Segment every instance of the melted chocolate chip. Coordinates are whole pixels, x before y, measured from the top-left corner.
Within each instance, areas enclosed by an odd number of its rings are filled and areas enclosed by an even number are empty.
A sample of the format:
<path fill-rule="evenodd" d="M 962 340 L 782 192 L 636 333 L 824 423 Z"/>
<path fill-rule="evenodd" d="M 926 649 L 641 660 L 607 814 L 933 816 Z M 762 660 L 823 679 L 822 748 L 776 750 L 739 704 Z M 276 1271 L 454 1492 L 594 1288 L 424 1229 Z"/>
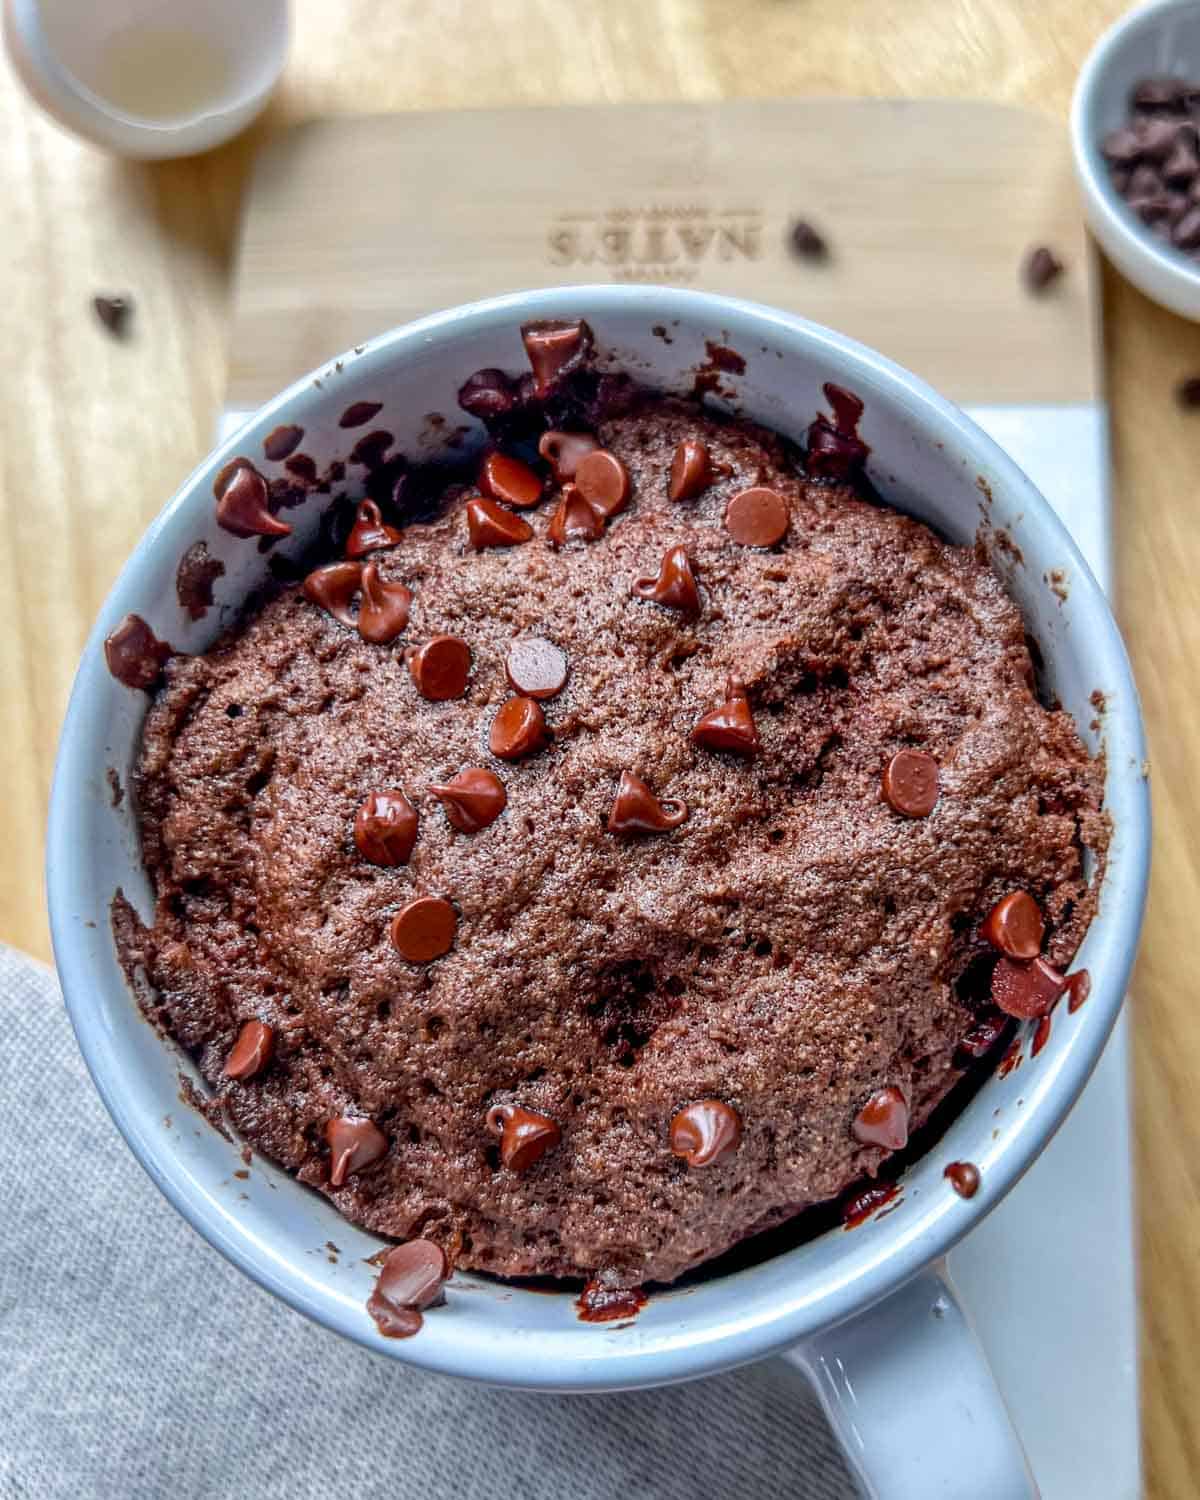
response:
<path fill-rule="evenodd" d="M 387 1149 L 387 1139 L 372 1121 L 364 1117 L 340 1116 L 329 1120 L 324 1127 L 325 1138 L 330 1150 L 330 1186 L 341 1187 L 349 1176 L 365 1169 L 381 1159 Z"/>
<path fill-rule="evenodd" d="M 518 397 L 515 385 L 504 371 L 494 368 L 480 369 L 469 377 L 457 393 L 458 404 L 466 413 L 486 423 L 493 422 L 512 413 L 517 404 Z"/>
<path fill-rule="evenodd" d="M 185 609 L 193 621 L 202 618 L 213 603 L 213 585 L 225 572 L 225 564 L 219 559 L 211 556 L 205 541 L 199 540 L 191 545 L 181 557 L 176 574 L 176 596 L 181 607 Z"/>
<path fill-rule="evenodd" d="M 489 734 L 489 748 L 494 755 L 503 760 L 514 761 L 535 753 L 548 742 L 548 733 L 544 713 L 538 701 L 526 696 L 519 696 L 507 700 L 501 707 L 493 720 Z"/>
<path fill-rule="evenodd" d="M 388 644 L 398 637 L 407 626 L 413 597 L 407 586 L 398 581 L 385 581 L 379 573 L 377 562 L 372 561 L 363 566 L 361 578 L 362 597 L 357 622 L 358 633 L 367 642 L 380 645 Z"/>
<path fill-rule="evenodd" d="M 382 402 L 360 401 L 352 404 L 346 408 L 339 419 L 339 427 L 345 429 L 353 429 L 364 425 L 377 415 L 382 409 Z"/>
<path fill-rule="evenodd" d="M 591 328 L 583 321 L 540 320 L 522 325 L 521 335 L 533 374 L 536 394 L 541 397 L 548 395 L 561 378 L 579 367 L 584 361 L 593 343 Z"/>
<path fill-rule="evenodd" d="M 527 542 L 534 534 L 528 522 L 487 497 L 478 497 L 468 502 L 466 509 L 468 532 L 471 545 L 478 550 L 495 547 L 507 547 Z"/>
<path fill-rule="evenodd" d="M 874 1213 L 885 1205 L 890 1203 L 899 1196 L 899 1187 L 893 1183 L 885 1183 L 858 1190 L 846 1198 L 842 1204 L 843 1229 L 847 1230 L 854 1229 L 863 1223 Z"/>
<path fill-rule="evenodd" d="M 712 473 L 708 449 L 704 443 L 698 440 L 684 440 L 677 445 L 673 456 L 669 476 L 668 495 L 672 503 L 695 498 L 708 488 L 712 481 Z"/>
<path fill-rule="evenodd" d="M 522 509 L 536 506 L 542 498 L 543 485 L 540 476 L 526 464 L 503 453 L 494 452 L 487 455 L 482 463 L 478 478 L 479 487 L 486 496 Z"/>
<path fill-rule="evenodd" d="M 938 763 L 932 755 L 922 751 L 902 750 L 894 755 L 885 768 L 882 779 L 883 798 L 894 811 L 911 818 L 924 818 L 932 812 L 940 794 L 940 775 Z"/>
<path fill-rule="evenodd" d="M 496 775 L 488 769 L 473 767 L 463 771 L 446 784 L 430 784 L 429 790 L 442 801 L 448 821 L 461 832 L 470 834 L 483 830 L 498 818 L 506 806 L 507 797 L 504 785 Z"/>
<path fill-rule="evenodd" d="M 1040 952 L 1044 934 L 1044 921 L 1036 902 L 1025 891 L 1014 891 L 1005 897 L 992 908 L 980 928 L 980 936 L 994 948 L 1011 959 L 1031 961 Z"/>
<path fill-rule="evenodd" d="M 539 455 L 550 464 L 555 480 L 560 486 L 574 479 L 580 459 L 599 448 L 598 441 L 589 434 L 551 430 L 542 434 L 538 446 Z"/>
<path fill-rule="evenodd" d="M 805 468 L 811 477 L 846 482 L 862 469 L 870 452 L 869 446 L 857 436 L 857 425 L 863 411 L 863 404 L 856 395 L 831 382 L 823 386 L 824 394 L 834 413 L 833 421 L 819 413 L 807 432 Z"/>
<path fill-rule="evenodd" d="M 691 738 L 694 743 L 707 749 L 751 756 L 758 753 L 760 742 L 751 707 L 744 686 L 735 679 L 728 683 L 726 701 L 702 717 L 692 729 Z"/>
<path fill-rule="evenodd" d="M 392 945 L 401 956 L 412 963 L 424 964 L 444 955 L 452 949 L 457 929 L 457 914 L 452 904 L 444 898 L 425 896 L 410 901 L 393 916 L 389 929 L 389 937 Z"/>
<path fill-rule="evenodd" d="M 346 557 L 350 559 L 358 559 L 372 551 L 393 546 L 401 540 L 402 532 L 384 522 L 378 504 L 370 499 L 364 499 L 357 507 L 356 516 L 345 546 Z"/>
<path fill-rule="evenodd" d="M 372 863 L 385 868 L 407 864 L 415 845 L 418 829 L 418 814 L 401 790 L 370 793 L 356 811 L 353 830 L 354 842 L 361 856 Z"/>
<path fill-rule="evenodd" d="M 340 562 L 321 567 L 306 576 L 300 589 L 304 597 L 324 610 L 340 623 L 352 629 L 356 624 L 356 618 L 350 607 L 361 586 L 362 564 L 357 562 Z"/>
<path fill-rule="evenodd" d="M 413 653 L 408 663 L 411 676 L 420 694 L 427 699 L 434 701 L 448 701 L 462 696 L 466 689 L 471 663 L 471 652 L 465 641 L 455 636 L 441 635 L 433 638 Z"/>
<path fill-rule="evenodd" d="M 216 514 L 217 522 L 222 528 L 239 537 L 266 536 L 278 537 L 291 535 L 292 527 L 273 516 L 268 507 L 268 486 L 262 475 L 247 461 L 235 467 L 224 487 L 217 503 Z"/>
<path fill-rule="evenodd" d="M 691 561 L 685 549 L 681 546 L 670 549 L 664 556 L 656 578 L 645 578 L 634 581 L 633 592 L 638 597 L 693 616 L 700 613 L 700 594 Z"/>
<path fill-rule="evenodd" d="M 688 817 L 687 803 L 676 799 L 659 800 L 644 781 L 629 771 L 623 771 L 613 805 L 607 820 L 608 831 L 613 834 L 650 833 L 669 831 L 679 827 Z"/>
<path fill-rule="evenodd" d="M 1051 1033 L 1051 1016 L 1047 1013 L 1037 1021 L 1030 1049 L 1031 1058 L 1039 1055 L 1041 1051 L 1049 1040 Z"/>
<path fill-rule="evenodd" d="M 956 1066 L 962 1066 L 981 1059 L 994 1049 L 1009 1027 L 1009 1019 L 1002 1013 L 994 1011 L 979 1018 L 959 1042 L 958 1051 L 961 1056 L 956 1059 Z"/>
<path fill-rule="evenodd" d="M 318 470 L 315 462 L 308 454 L 296 454 L 285 462 L 284 466 L 288 473 L 304 484 L 315 485 L 318 478 Z"/>
<path fill-rule="evenodd" d="M 627 1288 L 608 1286 L 598 1278 L 587 1282 L 576 1304 L 580 1321 L 592 1323 L 601 1323 L 634 1318 L 648 1300 L 647 1295 L 641 1288 Z"/>
<path fill-rule="evenodd" d="M 263 439 L 262 445 L 265 458 L 271 462 L 282 462 L 294 453 L 304 436 L 304 428 L 294 425 L 279 425 Z"/>
<path fill-rule="evenodd" d="M 519 1173 L 527 1171 L 548 1152 L 558 1146 L 561 1140 L 561 1131 L 558 1125 L 548 1117 L 511 1103 L 492 1106 L 487 1115 L 487 1128 L 500 1137 L 500 1159 L 503 1166 Z"/>
<path fill-rule="evenodd" d="M 515 692 L 529 698 L 545 700 L 555 697 L 565 685 L 568 673 L 568 660 L 566 654 L 557 646 L 543 638 L 531 637 L 514 641 L 509 649 L 506 661 L 507 679 Z"/>
<path fill-rule="evenodd" d="M 598 449 L 579 458 L 576 468 L 575 482 L 581 495 L 593 509 L 606 519 L 613 517 L 625 508 L 630 494 L 630 476 L 624 464 L 616 455 L 605 449 Z"/>
<path fill-rule="evenodd" d="M 992 975 L 991 994 L 994 1004 L 1007 1015 L 1025 1019 L 1040 1018 L 1051 1010 L 1065 989 L 1067 981 L 1063 975 L 1043 958 L 1038 957 L 1028 964 L 1020 964 L 1002 956 L 997 962 Z"/>
<path fill-rule="evenodd" d="M 444 1250 L 431 1241 L 419 1239 L 396 1246 L 384 1257 L 376 1284 L 367 1302 L 367 1309 L 382 1334 L 387 1337 L 410 1337 L 422 1327 L 422 1311 L 436 1304 L 443 1296 L 443 1288 L 451 1270 Z"/>
<path fill-rule="evenodd" d="M 727 532 L 734 541 L 743 546 L 765 548 L 776 545 L 785 536 L 789 523 L 788 505 L 778 493 L 767 487 L 757 486 L 742 491 L 731 498 L 725 510 L 724 522 Z"/>
<path fill-rule="evenodd" d="M 130 297 L 122 295 L 100 295 L 93 296 L 92 305 L 99 320 L 108 331 L 118 338 L 122 337 L 126 330 L 133 303 Z"/>
<path fill-rule="evenodd" d="M 671 1151 L 693 1168 L 712 1166 L 736 1149 L 741 1140 L 741 1121 L 736 1111 L 722 1100 L 704 1099 L 690 1104 L 678 1112 L 670 1121 L 669 1138 Z"/>
<path fill-rule="evenodd" d="M 352 448 L 347 461 L 371 470 L 387 467 L 387 454 L 394 441 L 394 435 L 389 431 L 382 429 L 375 429 L 361 437 Z"/>
<path fill-rule="evenodd" d="M 161 681 L 163 665 L 173 653 L 170 646 L 156 637 L 152 629 L 143 618 L 135 614 L 128 614 L 104 641 L 105 660 L 110 674 L 124 685 L 133 689 L 152 691 Z"/>
<path fill-rule="evenodd" d="M 881 1147 L 888 1151 L 902 1150 L 908 1141 L 908 1107 L 903 1092 L 892 1084 L 880 1089 L 866 1101 L 853 1121 L 851 1129 L 854 1139 L 862 1144 Z"/>
<path fill-rule="evenodd" d="M 960 1197 L 967 1199 L 974 1197 L 980 1185 L 980 1174 L 978 1169 L 973 1163 L 956 1161 L 948 1164 L 944 1171 L 943 1176 Z"/>
<path fill-rule="evenodd" d="M 253 1018 L 243 1025 L 224 1065 L 224 1075 L 232 1080 L 247 1081 L 261 1073 L 269 1063 L 273 1050 L 275 1035 L 272 1026 Z"/>
<path fill-rule="evenodd" d="M 572 482 L 564 487 L 561 499 L 552 516 L 546 534 L 551 545 L 558 548 L 573 540 L 592 541 L 599 539 L 604 534 L 605 522 L 603 515 L 587 500 Z"/>

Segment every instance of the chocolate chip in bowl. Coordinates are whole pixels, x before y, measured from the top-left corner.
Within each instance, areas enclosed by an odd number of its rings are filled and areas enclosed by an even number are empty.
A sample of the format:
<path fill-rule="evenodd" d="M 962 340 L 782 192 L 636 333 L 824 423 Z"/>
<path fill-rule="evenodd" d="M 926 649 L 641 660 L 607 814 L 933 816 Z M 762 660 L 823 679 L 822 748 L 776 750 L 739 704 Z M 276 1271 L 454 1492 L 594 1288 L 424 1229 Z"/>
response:
<path fill-rule="evenodd" d="M 414 1332 L 425 1294 L 448 1268 L 596 1283 L 615 1297 L 762 1252 L 764 1230 L 809 1234 L 831 1216 L 858 1223 L 903 1197 L 871 1180 L 899 1170 L 986 1071 L 1021 1019 L 1040 1020 L 1067 991 L 1066 968 L 1089 924 L 1107 845 L 1101 774 L 1067 716 L 1036 699 L 1022 616 L 984 559 L 884 504 L 864 480 L 863 400 L 836 382 L 824 384 L 827 409 L 796 418 L 801 446 L 730 411 L 616 378 L 586 323 L 562 318 L 523 330 L 531 369 L 462 371 L 461 401 L 488 428 L 488 447 L 437 473 L 400 454 L 368 495 L 333 495 L 301 580 L 260 593 L 207 652 L 156 659 L 135 781 L 144 859 L 158 899 L 151 927 L 116 909 L 117 945 L 154 990 L 153 1020 L 187 1046 L 235 1130 L 362 1227 L 401 1242 L 381 1271 L 371 1315 Z M 223 526 L 251 543 L 274 518 L 264 479 L 249 461 L 231 467 L 217 498 Z M 381 403 L 345 407 L 342 427 L 366 426 Z"/>

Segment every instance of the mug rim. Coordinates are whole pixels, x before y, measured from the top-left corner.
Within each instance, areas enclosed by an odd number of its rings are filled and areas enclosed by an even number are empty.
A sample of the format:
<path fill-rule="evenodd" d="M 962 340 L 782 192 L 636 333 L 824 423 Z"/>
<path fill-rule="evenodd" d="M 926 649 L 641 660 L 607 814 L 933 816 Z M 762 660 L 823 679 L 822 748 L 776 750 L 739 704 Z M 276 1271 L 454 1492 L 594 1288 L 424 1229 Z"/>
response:
<path fill-rule="evenodd" d="M 727 1286 L 749 1272 L 731 1272 L 701 1286 L 654 1294 L 676 1305 L 682 1320 L 673 1334 L 555 1345 L 541 1362 L 513 1364 L 511 1338 L 474 1339 L 451 1319 L 430 1318 L 420 1338 L 401 1341 L 383 1340 L 351 1297 L 319 1292 L 304 1269 L 239 1227 L 234 1215 L 214 1213 L 179 1163 L 140 1121 L 127 1089 L 128 1071 L 88 1002 L 94 977 L 73 911 L 73 856 L 84 830 L 84 791 L 101 749 L 90 722 L 115 685 L 104 667 L 102 641 L 121 617 L 139 608 L 139 574 L 199 506 L 211 511 L 211 479 L 225 462 L 278 423 L 328 401 L 312 384 L 335 360 L 300 378 L 259 410 L 194 469 L 139 541 L 104 603 L 86 644 L 64 720 L 51 795 L 45 871 L 52 937 L 62 988 L 77 1040 L 101 1097 L 134 1154 L 169 1201 L 205 1239 L 253 1279 L 307 1317 L 368 1347 L 440 1373 L 530 1389 L 594 1391 L 667 1383 L 729 1368 L 780 1350 L 877 1302 L 946 1252 L 1006 1196 L 1054 1134 L 1090 1076 L 1119 1012 L 1137 943 L 1148 878 L 1150 825 L 1141 714 L 1124 646 L 1103 594 L 1062 523 L 1028 478 L 964 413 L 911 373 L 870 348 L 806 319 L 749 301 L 678 288 L 583 285 L 509 294 L 450 308 L 381 334 L 340 358 L 360 370 L 401 360 L 468 325 L 509 327 L 532 318 L 644 311 L 649 322 L 677 317 L 718 329 L 741 323 L 829 357 L 831 377 L 884 389 L 931 435 L 971 464 L 1021 515 L 1013 530 L 1046 534 L 1071 568 L 1073 609 L 1086 613 L 1087 651 L 1099 680 L 1118 687 L 1105 718 L 1106 802 L 1114 830 L 1099 909 L 1084 939 L 1094 977 L 1091 996 L 1068 1046 L 1030 1087 L 1022 1115 L 987 1168 L 987 1191 L 968 1201 L 938 1197 L 883 1222 L 869 1244 L 848 1243 L 843 1273 L 814 1288 L 801 1269 L 777 1304 L 703 1320 L 688 1317 L 705 1288 Z M 785 1266 L 801 1246 L 780 1252 L 765 1264 Z"/>

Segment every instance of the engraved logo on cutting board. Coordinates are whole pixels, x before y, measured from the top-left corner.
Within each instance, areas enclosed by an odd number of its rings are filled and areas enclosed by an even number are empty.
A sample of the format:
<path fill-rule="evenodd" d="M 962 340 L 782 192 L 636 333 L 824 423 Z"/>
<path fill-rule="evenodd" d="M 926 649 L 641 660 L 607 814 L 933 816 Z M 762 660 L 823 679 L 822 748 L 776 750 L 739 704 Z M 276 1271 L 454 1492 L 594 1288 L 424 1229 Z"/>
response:
<path fill-rule="evenodd" d="M 614 206 L 606 209 L 565 211 L 553 216 L 547 232 L 547 263 L 557 268 L 601 266 L 617 281 L 684 282 L 696 280 L 703 266 L 760 260 L 764 255 L 764 212 L 743 206 L 717 208 L 694 202 L 655 202 Z"/>

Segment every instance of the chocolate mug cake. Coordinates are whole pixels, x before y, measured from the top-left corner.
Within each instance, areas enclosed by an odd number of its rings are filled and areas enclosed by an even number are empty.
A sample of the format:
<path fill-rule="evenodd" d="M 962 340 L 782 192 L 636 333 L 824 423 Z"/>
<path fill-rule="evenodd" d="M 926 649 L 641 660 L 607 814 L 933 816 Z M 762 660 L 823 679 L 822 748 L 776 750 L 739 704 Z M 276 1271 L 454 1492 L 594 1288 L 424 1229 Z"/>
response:
<path fill-rule="evenodd" d="M 1108 840 L 1101 777 L 1067 714 L 1039 702 L 1022 617 L 984 558 L 886 506 L 869 487 L 856 397 L 832 385 L 803 446 L 696 399 L 664 395 L 598 366 L 586 323 L 527 325 L 530 372 L 476 371 L 459 401 L 490 433 L 471 465 L 409 465 L 381 429 L 358 441 L 366 497 L 329 499 L 318 547 L 297 578 L 281 578 L 202 656 L 169 655 L 130 624 L 109 659 L 152 693 L 134 785 L 144 858 L 158 901 L 150 927 L 119 897 L 113 925 L 126 969 L 144 972 L 151 1017 L 193 1055 L 214 1093 L 207 1107 L 360 1225 L 403 1242 L 430 1242 L 388 1280 L 421 1293 L 389 1302 L 392 1331 L 410 1332 L 448 1267 L 589 1280 L 610 1290 L 670 1281 L 743 1240 L 871 1179 L 1017 1017 L 1044 1016 L 1072 985 L 1064 973 L 1091 919 Z M 268 483 L 247 458 L 222 475 L 217 514 L 237 535 L 285 536 L 282 507 L 341 480 L 308 472 L 289 428 L 288 480 Z"/>

